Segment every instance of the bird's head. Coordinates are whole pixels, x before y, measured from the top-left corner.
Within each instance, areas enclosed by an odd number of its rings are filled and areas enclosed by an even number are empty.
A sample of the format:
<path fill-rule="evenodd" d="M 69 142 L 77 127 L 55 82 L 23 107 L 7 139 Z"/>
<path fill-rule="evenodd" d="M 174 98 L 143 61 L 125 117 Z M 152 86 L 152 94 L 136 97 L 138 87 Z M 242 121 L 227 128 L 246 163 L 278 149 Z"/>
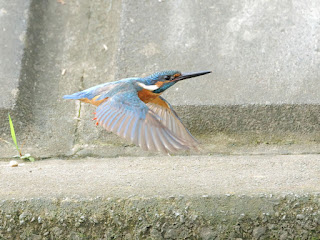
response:
<path fill-rule="evenodd" d="M 171 71 L 167 71 L 157 72 L 151 75 L 144 78 L 142 82 L 138 82 L 138 85 L 144 89 L 151 91 L 154 93 L 161 93 L 167 89 L 172 86 L 177 82 L 186 79 L 199 76 L 210 73 L 212 71 L 206 71 L 187 73 L 182 73 L 179 71 L 169 70 Z"/>

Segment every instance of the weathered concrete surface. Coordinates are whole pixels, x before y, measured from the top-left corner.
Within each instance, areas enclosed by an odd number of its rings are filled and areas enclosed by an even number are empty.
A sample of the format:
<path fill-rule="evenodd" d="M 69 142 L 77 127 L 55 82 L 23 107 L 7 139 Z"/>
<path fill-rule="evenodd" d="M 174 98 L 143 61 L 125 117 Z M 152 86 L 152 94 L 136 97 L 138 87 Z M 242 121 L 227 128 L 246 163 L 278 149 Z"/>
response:
<path fill-rule="evenodd" d="M 206 156 L 139 158 L 133 158 L 50 160 L 27 163 L 16 168 L 9 167 L 5 161 L 0 163 L 0 206 L 0 236 L 4 238 L 37 239 L 86 239 L 90 238 L 103 239 L 118 238 L 130 239 L 134 238 L 171 239 L 183 238 L 220 239 L 291 239 L 295 238 L 308 239 L 317 239 L 320 235 L 320 184 L 320 159 L 319 155 L 283 155 L 281 156 Z"/>
<path fill-rule="evenodd" d="M 28 17 L 27 10 L 29 9 L 30 1 L 28 0 L 23 0 L 9 1 L 1 0 L 0 5 L 0 55 L 0 109 L 12 109 L 17 100 L 19 79 L 21 70 L 21 63 L 24 51 L 25 36 L 27 29 Z"/>
<path fill-rule="evenodd" d="M 0 164 L 0 239 L 85 239 L 90 236 L 96 238 L 199 238 L 206 239 L 221 238 L 266 239 L 319 238 L 319 155 L 274 156 L 270 154 L 292 154 L 320 153 L 319 124 L 320 82 L 319 73 L 320 6 L 316 0 L 300 1 L 192 1 L 92 1 L 73 0 L 57 1 L 0 1 L 0 82 L 0 138 L 11 142 L 7 114 L 11 113 L 22 150 L 40 158 L 56 156 L 150 156 L 154 157 L 73 160 L 49 160 L 10 169 L 5 162 Z M 177 85 L 164 95 L 176 108 L 185 124 L 204 144 L 199 156 L 161 157 L 140 150 L 97 127 L 90 120 L 95 109 L 85 104 L 63 100 L 61 96 L 104 82 L 132 76 L 143 76 L 163 69 L 176 69 L 184 71 L 213 70 L 212 74 Z M 15 149 L 1 141 L 0 159 L 16 155 Z M 229 154 L 269 154 L 265 156 L 240 156 L 218 157 L 218 153 Z"/>
<path fill-rule="evenodd" d="M 16 128 L 18 139 L 26 151 L 41 157 L 63 155 L 72 155 L 77 152 L 85 151 L 90 155 L 98 154 L 108 145 L 109 156 L 119 155 L 127 144 L 100 128 L 96 128 L 90 120 L 95 109 L 85 104 L 62 100 L 62 96 L 100 83 L 132 76 L 143 76 L 162 69 L 178 69 L 183 71 L 212 70 L 212 74 L 177 85 L 164 95 L 177 109 L 182 119 L 195 135 L 205 140 L 215 134 L 224 134 L 226 139 L 238 134 L 258 139 L 279 138 L 286 135 L 301 136 L 303 144 L 318 142 L 319 120 L 320 85 L 319 80 L 319 24 L 320 6 L 316 0 L 300 1 L 276 1 L 268 2 L 260 0 L 252 2 L 216 1 L 128 1 L 90 1 L 70 0 L 62 4 L 57 1 L 17 1 L 1 2 L 0 9 L 1 26 L 10 20 L 17 22 L 1 34 L 1 42 L 13 48 L 1 48 L 1 66 L 14 66 L 18 63 L 17 68 L 1 68 L 0 95 L 6 107 L 0 107 L 0 138 L 10 141 L 7 113 L 11 113 Z M 0 147 L 1 157 L 8 157 L 15 154 L 13 148 L 2 142 Z M 124 154 L 135 155 L 142 154 L 135 147 Z M 87 144 L 102 150 L 87 151 Z M 25 38 L 20 34 L 26 30 Z M 18 6 L 16 12 L 10 10 Z"/>
<path fill-rule="evenodd" d="M 95 198 L 31 199 L 7 201 L 0 202 L 1 213 L 0 217 L 1 225 L 0 236 L 4 239 L 129 239 L 239 239 L 319 239 L 320 232 L 319 223 L 319 204 L 320 196 L 316 194 L 296 195 L 291 194 L 280 196 L 264 196 L 258 197 L 240 196 L 177 197 L 163 198 L 139 198 L 131 197 L 127 199 L 99 197 Z"/>
<path fill-rule="evenodd" d="M 309 193 L 320 192 L 319 180 L 320 176 L 320 155 L 282 155 L 270 156 L 266 155 L 250 156 L 246 155 L 238 156 L 214 156 L 138 157 L 134 158 L 126 157 L 97 159 L 53 160 L 37 161 L 33 164 L 27 163 L 17 168 L 8 167 L 7 162 L 1 162 L 0 189 L 0 195 L 1 199 L 28 197 L 57 197 L 78 195 L 88 197 L 100 196 L 119 197 L 126 197 L 132 195 L 149 197 L 157 195 L 167 197 L 173 195 L 208 195 L 239 194 L 256 195 L 262 193 Z"/>
<path fill-rule="evenodd" d="M 320 6 L 317 0 L 302 1 L 298 0 L 272 1 L 241 1 L 235 2 L 230 0 L 210 1 L 154 1 L 146 2 L 122 1 L 121 36 L 121 44 L 119 68 L 130 75 L 145 73 L 145 71 L 152 71 L 156 68 L 162 69 L 175 68 L 185 71 L 196 69 L 209 69 L 214 72 L 204 78 L 191 80 L 186 84 L 175 85 L 174 90 L 166 94 L 167 99 L 177 105 L 230 105 L 253 104 L 320 104 L 320 98 L 319 93 L 320 89 L 319 77 L 320 51 L 319 45 L 320 31 Z M 145 69 L 138 67 L 144 62 Z M 122 71 L 117 75 L 122 78 Z"/>

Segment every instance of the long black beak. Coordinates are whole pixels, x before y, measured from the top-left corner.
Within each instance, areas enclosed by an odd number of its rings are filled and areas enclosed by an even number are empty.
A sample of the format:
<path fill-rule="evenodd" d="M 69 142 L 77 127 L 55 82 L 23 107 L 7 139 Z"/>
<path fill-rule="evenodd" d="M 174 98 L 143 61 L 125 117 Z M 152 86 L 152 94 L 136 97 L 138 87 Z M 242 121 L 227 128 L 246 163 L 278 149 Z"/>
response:
<path fill-rule="evenodd" d="M 174 79 L 173 81 L 179 81 L 190 78 L 196 77 L 210 73 L 212 72 L 210 71 L 200 71 L 200 72 L 184 73 L 183 73 L 179 76 Z"/>

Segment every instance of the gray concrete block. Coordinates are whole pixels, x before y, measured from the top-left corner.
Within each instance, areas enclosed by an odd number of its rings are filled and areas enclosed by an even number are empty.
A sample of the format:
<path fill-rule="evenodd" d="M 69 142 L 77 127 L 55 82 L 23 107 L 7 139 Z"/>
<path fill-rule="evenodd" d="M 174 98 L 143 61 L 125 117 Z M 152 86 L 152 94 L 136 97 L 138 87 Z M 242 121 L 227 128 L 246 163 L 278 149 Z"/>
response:
<path fill-rule="evenodd" d="M 9 166 L 4 162 L 0 163 L 1 174 L 0 179 L 0 236 L 5 239 L 16 238 L 50 237 L 55 239 L 122 238 L 133 239 L 156 238 L 181 239 L 185 238 L 220 239 L 236 238 L 249 239 L 281 239 L 299 237 L 307 239 L 318 236 L 320 232 L 319 223 L 319 170 L 320 164 L 318 155 L 290 155 L 275 156 L 211 156 L 139 158 L 116 158 L 63 160 L 59 159 L 42 161 L 21 165 L 15 168 Z"/>
<path fill-rule="evenodd" d="M 9 1 L 1 0 L 0 3 L 0 31 L 1 35 L 0 40 L 0 90 L 0 109 L 12 109 L 16 101 L 18 93 L 18 88 L 21 69 L 21 63 L 24 51 L 25 43 L 25 37 L 28 25 L 28 12 L 30 1 L 26 0 Z"/>
<path fill-rule="evenodd" d="M 213 74 L 179 83 L 165 93 L 164 97 L 177 108 L 182 119 L 195 135 L 210 137 L 214 134 L 248 134 L 250 139 L 261 134 L 278 136 L 282 134 L 303 135 L 307 142 L 319 141 L 314 137 L 319 125 L 318 107 L 319 103 L 319 30 L 319 7 L 315 0 L 307 2 L 294 1 L 274 2 L 256 1 L 252 3 L 225 1 L 212 2 L 178 1 L 154 1 L 150 2 L 116 1 L 73 1 L 62 4 L 56 1 L 42 2 L 37 1 L 5 3 L 9 6 L 16 4 L 20 12 L 11 16 L 17 16 L 17 29 L 27 28 L 25 42 L 21 42 L 21 29 L 0 39 L 8 43 L 9 38 L 17 39 L 10 44 L 19 52 L 10 51 L 6 48 L 0 49 L 10 57 L 1 59 L 1 66 L 15 66 L 17 58 L 20 65 L 6 77 L 6 81 L 0 88 L 3 107 L 0 107 L 0 138 L 11 141 L 7 117 L 9 110 L 13 118 L 20 142 L 24 144 L 25 150 L 40 156 L 69 155 L 79 151 L 85 151 L 86 145 L 125 149 L 128 144 L 98 128 L 90 120 L 95 110 L 92 106 L 64 100 L 62 96 L 102 83 L 132 76 L 143 76 L 163 69 L 176 69 L 184 71 L 213 70 Z M 10 156 L 15 150 L 1 142 L 2 156 Z M 0 19 L 10 19 L 4 6 L 0 13 Z M 128 154 L 141 154 L 136 148 L 129 148 Z M 116 155 L 122 151 L 111 150 L 108 156 Z M 101 150 L 86 152 L 94 155 Z M 29 22 L 24 25 L 20 22 L 24 20 Z"/>
<path fill-rule="evenodd" d="M 121 49 L 119 55 L 119 69 L 127 75 L 138 75 L 160 69 L 180 69 L 184 71 L 201 70 L 213 70 L 212 74 L 173 86 L 173 90 L 164 95 L 175 105 L 230 105 L 253 104 L 319 104 L 320 100 L 319 66 L 320 62 L 319 41 L 320 34 L 319 21 L 320 7 L 317 1 L 297 1 L 267 2 L 262 0 L 253 2 L 215 1 L 154 1 L 147 3 L 143 2 L 123 1 L 123 5 L 121 33 Z"/>
<path fill-rule="evenodd" d="M 243 194 L 250 195 L 292 193 L 319 193 L 319 156 L 315 154 L 301 155 L 273 155 L 211 156 L 189 156 L 131 157 L 103 158 L 99 159 L 89 158 L 82 161 L 78 159 L 70 160 L 58 160 L 37 161 L 33 163 L 26 163 L 16 168 L 10 167 L 7 162 L 0 162 L 1 169 L 0 184 L 0 195 L 1 199 L 41 197 L 60 197 L 77 195 L 85 197 L 103 196 L 114 197 L 127 197 L 133 195 L 151 197 L 158 196 L 169 197 L 173 195 L 188 195 L 192 196 L 232 194 L 239 195 Z"/>

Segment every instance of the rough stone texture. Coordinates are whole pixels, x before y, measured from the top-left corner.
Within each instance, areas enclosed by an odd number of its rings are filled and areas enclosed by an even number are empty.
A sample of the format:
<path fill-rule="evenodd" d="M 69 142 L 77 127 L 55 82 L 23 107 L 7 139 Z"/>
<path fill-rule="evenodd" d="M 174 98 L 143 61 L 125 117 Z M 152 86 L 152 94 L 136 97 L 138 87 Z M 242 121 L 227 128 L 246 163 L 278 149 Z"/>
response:
<path fill-rule="evenodd" d="M 225 134 L 225 140 L 234 134 L 244 134 L 250 138 L 259 138 L 262 134 L 264 139 L 287 135 L 303 136 L 303 143 L 317 142 L 315 135 L 319 128 L 319 37 L 320 7 L 316 0 L 300 1 L 278 1 L 268 2 L 261 0 L 252 2 L 216 1 L 155 1 L 139 2 L 126 0 L 122 1 L 90 1 L 70 0 L 62 4 L 57 1 L 15 1 L 8 3 L 3 1 L 0 10 L 1 27 L 9 23 L 15 28 L 7 28 L 0 41 L 4 43 L 0 53 L 9 57 L 1 59 L 1 96 L 0 115 L 0 138 L 11 141 L 7 117 L 8 111 L 12 115 L 20 144 L 24 144 L 24 149 L 37 156 L 43 157 L 81 153 L 91 155 L 99 154 L 105 147 L 110 150 L 108 156 L 114 156 L 124 152 L 117 150 L 119 146 L 129 155 L 141 155 L 140 151 L 135 148 L 126 148 L 127 144 L 96 126 L 90 121 L 94 107 L 70 101 L 62 100 L 61 96 L 104 82 L 132 76 L 143 76 L 155 71 L 175 68 L 183 71 L 212 70 L 212 74 L 178 84 L 163 95 L 176 107 L 182 119 L 195 135 L 205 139 L 213 134 Z M 14 154 L 14 149 L 1 141 L 1 157 L 8 157 Z M 99 148 L 92 151 L 86 150 L 86 144 Z"/>
<path fill-rule="evenodd" d="M 180 157 L 97 159 L 50 160 L 27 163 L 16 168 L 9 167 L 5 162 L 0 163 L 0 238 L 7 239 L 218 239 L 320 239 L 320 194 L 319 175 L 320 163 L 318 155 L 286 156 L 246 156 Z"/>
<path fill-rule="evenodd" d="M 84 198 L 65 198 L 8 200 L 0 202 L 0 237 L 7 239 L 239 239 L 319 239 L 320 232 L 319 223 L 320 214 L 319 207 L 319 195 L 288 195 L 284 196 L 264 196 L 260 197 L 210 196 L 206 198 L 192 197 L 148 198 L 131 197 L 127 199 L 99 197 L 90 199 Z M 296 220 L 296 215 L 304 211 L 306 218 L 302 220 Z"/>

